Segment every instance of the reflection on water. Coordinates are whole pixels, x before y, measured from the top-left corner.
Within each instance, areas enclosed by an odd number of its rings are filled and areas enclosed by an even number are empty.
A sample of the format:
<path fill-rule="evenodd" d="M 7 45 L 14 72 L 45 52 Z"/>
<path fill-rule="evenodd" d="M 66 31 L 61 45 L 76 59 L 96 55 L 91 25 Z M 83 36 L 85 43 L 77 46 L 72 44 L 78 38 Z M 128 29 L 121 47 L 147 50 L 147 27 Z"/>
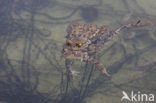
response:
<path fill-rule="evenodd" d="M 155 77 L 156 73 L 156 34 L 155 36 L 156 28 L 152 25 L 156 25 L 155 13 L 149 10 L 150 3 L 143 3 L 147 0 L 135 0 L 131 1 L 125 0 L 120 1 L 106 0 L 52 0 L 1 0 L 0 3 L 0 73 L 0 102 L 5 103 L 120 103 L 123 90 L 130 94 L 131 91 L 156 94 L 156 81 Z M 107 67 L 109 72 L 112 76 L 111 78 L 105 77 L 97 71 L 96 67 L 89 63 L 83 63 L 79 61 L 70 61 L 74 70 L 81 72 L 78 76 L 71 80 L 66 71 L 65 59 L 61 56 L 62 46 L 65 42 L 66 30 L 67 25 L 72 22 L 87 23 L 99 25 L 108 25 L 112 29 L 124 24 L 134 21 L 140 17 L 145 23 L 152 23 L 149 27 L 137 29 L 127 29 L 123 31 L 116 37 L 115 37 L 105 45 L 102 51 L 95 57 L 98 59 Z M 88 20 L 81 14 L 85 12 L 85 7 L 90 7 L 97 11 L 95 15 L 92 9 L 86 8 L 89 13 Z M 151 7 L 156 8 L 154 4 Z"/>

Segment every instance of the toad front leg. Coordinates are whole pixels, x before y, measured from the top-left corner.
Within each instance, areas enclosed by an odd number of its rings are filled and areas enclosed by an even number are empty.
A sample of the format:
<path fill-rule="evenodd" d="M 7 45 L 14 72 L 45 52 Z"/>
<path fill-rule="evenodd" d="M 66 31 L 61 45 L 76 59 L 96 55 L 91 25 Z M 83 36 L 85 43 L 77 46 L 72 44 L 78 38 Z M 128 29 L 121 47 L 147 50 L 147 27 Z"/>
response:
<path fill-rule="evenodd" d="M 96 65 L 97 69 L 103 74 L 110 77 L 111 76 L 107 73 L 106 69 L 102 63 L 101 63 L 97 60 L 91 57 L 89 57 L 87 61 L 88 61 Z"/>
<path fill-rule="evenodd" d="M 109 77 L 110 77 L 110 74 L 107 73 L 106 69 L 102 63 L 101 63 L 97 60 L 92 57 L 91 57 L 87 55 L 85 55 L 85 58 L 84 56 L 83 61 L 88 62 L 86 61 L 93 63 L 91 64 L 95 64 L 98 70 L 103 74 Z"/>

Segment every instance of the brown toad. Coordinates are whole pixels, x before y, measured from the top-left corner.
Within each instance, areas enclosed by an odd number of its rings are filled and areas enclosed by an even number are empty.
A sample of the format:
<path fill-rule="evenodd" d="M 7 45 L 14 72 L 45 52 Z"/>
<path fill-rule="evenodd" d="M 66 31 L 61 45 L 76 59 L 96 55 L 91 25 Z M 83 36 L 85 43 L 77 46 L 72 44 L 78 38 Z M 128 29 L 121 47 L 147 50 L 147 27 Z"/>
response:
<path fill-rule="evenodd" d="M 110 31 L 108 27 L 106 26 L 100 26 L 89 24 L 82 24 L 74 23 L 69 25 L 66 30 L 68 35 L 67 36 L 66 44 L 64 46 L 63 51 L 62 53 L 65 59 L 76 59 L 80 60 L 84 62 L 90 62 L 96 65 L 97 67 L 102 73 L 103 74 L 107 76 L 110 76 L 107 72 L 105 68 L 102 63 L 101 63 L 97 60 L 92 57 L 93 56 L 101 50 L 103 45 L 115 35 L 118 34 L 121 29 L 133 27 L 141 27 L 146 25 L 142 25 L 140 20 L 139 19 L 136 23 L 132 23 L 130 24 L 124 25 L 118 28 L 114 31 Z M 72 76 L 74 73 L 70 68 L 69 70 Z"/>

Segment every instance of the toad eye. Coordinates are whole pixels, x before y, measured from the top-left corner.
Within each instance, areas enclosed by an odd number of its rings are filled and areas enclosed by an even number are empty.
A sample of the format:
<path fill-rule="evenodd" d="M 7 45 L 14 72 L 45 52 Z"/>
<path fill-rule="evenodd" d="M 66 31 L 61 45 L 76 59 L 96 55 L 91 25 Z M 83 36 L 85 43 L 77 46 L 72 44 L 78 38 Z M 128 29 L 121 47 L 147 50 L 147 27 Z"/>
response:
<path fill-rule="evenodd" d="M 65 44 L 68 46 L 72 46 L 72 42 L 70 41 L 69 41 Z"/>
<path fill-rule="evenodd" d="M 76 43 L 77 48 L 78 47 L 80 47 L 84 44 L 80 43 Z"/>

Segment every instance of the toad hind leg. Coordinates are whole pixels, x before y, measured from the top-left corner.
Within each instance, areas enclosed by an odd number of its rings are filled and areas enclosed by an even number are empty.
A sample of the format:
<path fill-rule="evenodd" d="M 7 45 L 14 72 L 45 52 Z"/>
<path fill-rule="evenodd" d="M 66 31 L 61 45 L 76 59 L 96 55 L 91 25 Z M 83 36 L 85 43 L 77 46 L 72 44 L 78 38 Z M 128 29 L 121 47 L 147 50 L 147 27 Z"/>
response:
<path fill-rule="evenodd" d="M 107 73 L 106 69 L 103 64 L 99 62 L 99 61 L 91 57 L 90 57 L 86 60 L 96 65 L 99 71 L 103 72 L 101 73 L 103 74 L 109 77 L 110 77 L 110 74 Z"/>

